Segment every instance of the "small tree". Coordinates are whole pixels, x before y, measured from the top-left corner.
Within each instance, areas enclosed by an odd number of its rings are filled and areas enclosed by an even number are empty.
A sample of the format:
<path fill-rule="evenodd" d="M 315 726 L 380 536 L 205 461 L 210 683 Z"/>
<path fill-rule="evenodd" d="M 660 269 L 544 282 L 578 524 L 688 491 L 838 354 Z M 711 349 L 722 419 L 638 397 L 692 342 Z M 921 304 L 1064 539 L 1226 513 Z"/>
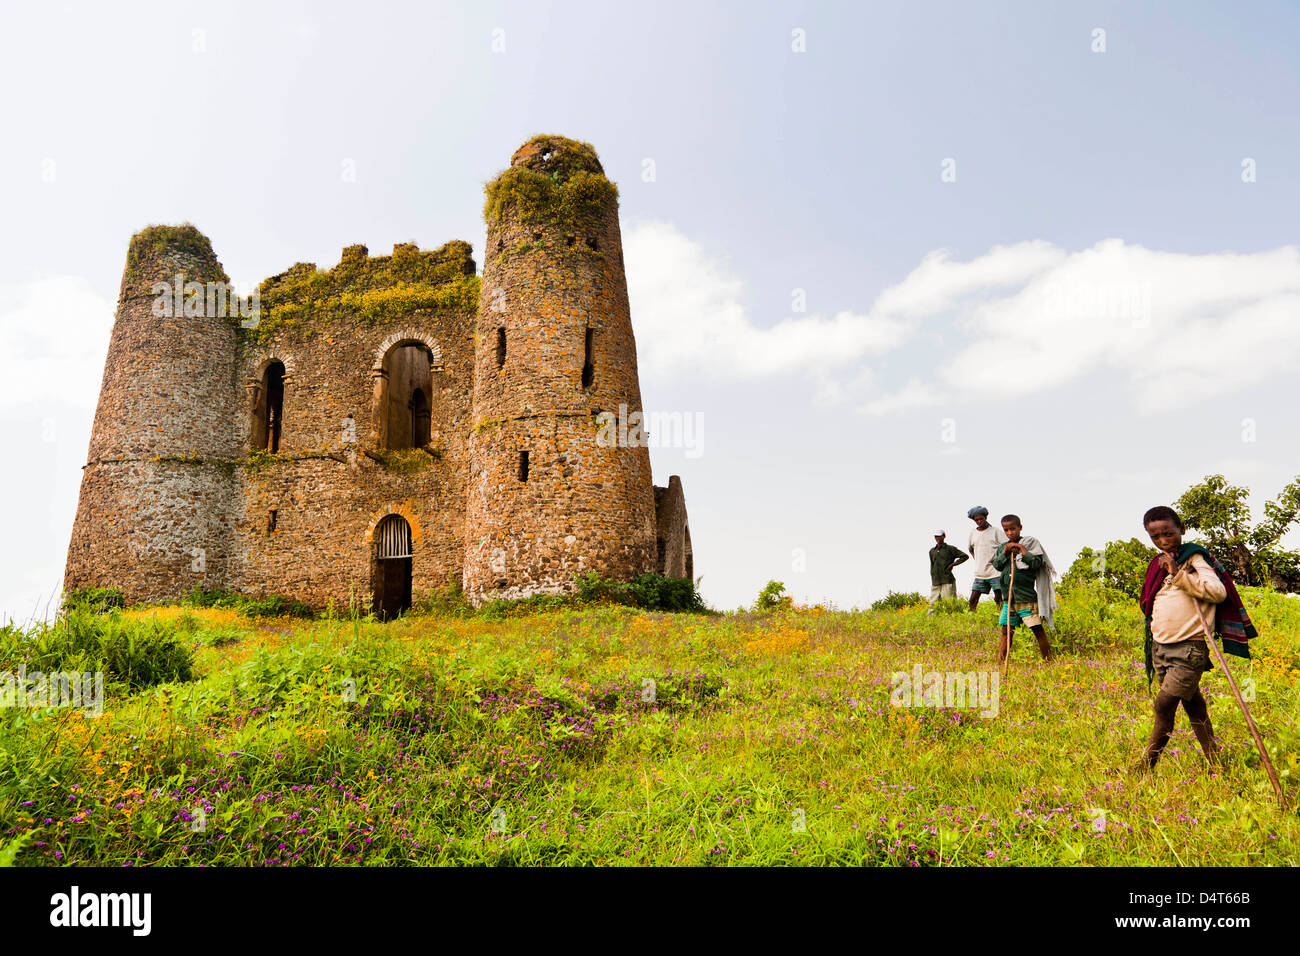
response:
<path fill-rule="evenodd" d="M 1282 489 L 1277 498 L 1264 504 L 1264 518 L 1251 528 L 1252 518 L 1247 501 L 1249 488 L 1229 485 L 1223 475 L 1212 475 L 1187 490 L 1173 505 L 1188 531 L 1197 531 L 1202 541 L 1219 559 L 1239 583 L 1250 585 L 1269 585 L 1284 591 L 1300 591 L 1300 553 L 1281 548 L 1278 542 L 1300 516 L 1300 477 Z"/>
<path fill-rule="evenodd" d="M 792 597 L 784 594 L 785 586 L 781 581 L 770 580 L 759 593 L 754 605 L 753 610 L 758 612 L 791 608 L 793 604 Z"/>

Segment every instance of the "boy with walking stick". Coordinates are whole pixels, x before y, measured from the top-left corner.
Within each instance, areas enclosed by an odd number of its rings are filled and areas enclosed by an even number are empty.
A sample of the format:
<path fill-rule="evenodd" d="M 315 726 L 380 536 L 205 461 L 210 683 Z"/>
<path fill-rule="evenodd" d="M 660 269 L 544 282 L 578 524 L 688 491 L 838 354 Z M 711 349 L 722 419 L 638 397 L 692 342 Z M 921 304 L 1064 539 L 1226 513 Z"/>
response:
<path fill-rule="evenodd" d="M 1001 584 L 1005 597 L 999 622 L 1000 634 L 997 660 L 1000 665 L 1008 659 L 1015 628 L 1019 623 L 1030 627 L 1035 636 L 1043 660 L 1051 660 L 1051 650 L 1043 622 L 1051 623 L 1055 605 L 1055 598 L 1051 580 L 1055 570 L 1040 542 L 1029 536 L 1024 536 L 1020 518 L 1014 514 L 1002 516 L 1001 523 L 1007 541 L 998 547 L 992 562 L 994 568 L 1001 572 Z"/>
<path fill-rule="evenodd" d="M 1183 542 L 1184 527 L 1177 513 L 1164 505 L 1148 509 L 1142 522 L 1159 552 L 1148 568 L 1139 602 L 1146 618 L 1145 653 L 1148 682 L 1154 674 L 1161 680 L 1154 704 L 1153 730 L 1138 767 L 1142 771 L 1154 769 L 1171 734 L 1180 701 L 1188 716 L 1193 730 L 1211 767 L 1219 766 L 1219 754 L 1205 700 L 1199 686 L 1202 675 L 1212 668 L 1211 651 L 1217 660 L 1242 711 L 1280 804 L 1285 807 L 1285 796 L 1251 714 L 1232 677 L 1222 652 L 1213 641 L 1214 632 L 1220 636 L 1223 651 L 1249 658 L 1248 640 L 1257 635 L 1231 578 L 1209 551 L 1197 544 Z"/>

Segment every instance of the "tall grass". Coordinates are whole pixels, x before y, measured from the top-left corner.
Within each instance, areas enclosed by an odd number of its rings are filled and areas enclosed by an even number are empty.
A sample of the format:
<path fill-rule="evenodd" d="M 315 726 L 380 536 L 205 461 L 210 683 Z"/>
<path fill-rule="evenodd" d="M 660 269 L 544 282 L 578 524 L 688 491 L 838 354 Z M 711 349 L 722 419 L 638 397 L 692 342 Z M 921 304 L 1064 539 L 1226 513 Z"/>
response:
<path fill-rule="evenodd" d="M 965 672 L 992 668 L 998 627 L 991 602 L 975 613 L 927 616 L 925 605 L 878 611 L 785 610 L 705 616 L 597 604 L 491 617 L 429 614 L 380 625 L 364 616 L 267 622 L 230 607 L 122 610 L 66 626 L 50 661 L 105 645 L 81 633 L 152 635 L 193 655 L 192 680 L 179 667 L 117 684 L 98 720 L 72 710 L 0 711 L 0 856 L 20 864 L 584 864 L 1187 865 L 1300 863 L 1300 819 L 1278 813 L 1247 733 L 1217 669 L 1204 682 L 1229 766 L 1211 775 L 1182 722 L 1154 778 L 1127 773 L 1150 727 L 1150 700 L 1141 661 L 1141 625 L 1135 610 L 1098 591 L 1065 596 L 1052 641 L 1063 653 L 1047 665 L 1022 634 L 996 717 L 984 720 L 973 710 L 890 706 L 891 674 L 912 669 Z M 1238 680 L 1254 682 L 1253 710 L 1294 801 L 1299 773 L 1300 602 L 1246 588 L 1261 634 L 1253 662 L 1232 660 Z M 31 658 L 43 635 L 9 631 L 2 638 L 8 661 Z"/>

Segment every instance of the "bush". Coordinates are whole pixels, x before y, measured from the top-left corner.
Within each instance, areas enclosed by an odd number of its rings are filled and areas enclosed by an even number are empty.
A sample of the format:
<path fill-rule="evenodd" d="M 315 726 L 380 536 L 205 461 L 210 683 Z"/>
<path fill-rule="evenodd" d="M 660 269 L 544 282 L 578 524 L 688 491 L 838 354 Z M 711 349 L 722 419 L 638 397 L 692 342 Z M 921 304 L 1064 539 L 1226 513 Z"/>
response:
<path fill-rule="evenodd" d="M 446 616 L 462 617 L 473 613 L 473 609 L 465 596 L 460 583 L 454 576 L 449 574 L 446 586 L 441 589 L 430 589 L 425 597 L 415 601 L 414 610 L 418 613 L 425 613 Z"/>
<path fill-rule="evenodd" d="M 1130 646 L 1140 655 L 1144 631 L 1142 615 L 1134 599 L 1123 591 L 1108 586 L 1094 577 L 1075 582 L 1072 587 L 1061 593 L 1055 615 L 1054 629 L 1063 650 L 1086 652 L 1109 647 Z"/>
<path fill-rule="evenodd" d="M 79 609 L 94 613 L 103 613 L 113 609 L 119 609 L 125 606 L 124 592 L 117 588 L 92 587 L 77 589 L 65 593 L 62 605 L 63 610 Z"/>
<path fill-rule="evenodd" d="M 246 599 L 237 606 L 243 613 L 251 617 L 278 617 L 285 616 L 303 618 L 312 618 L 317 615 L 312 607 L 302 602 L 277 594 L 272 594 L 260 599 Z"/>
<path fill-rule="evenodd" d="M 0 629 L 0 660 L 7 660 L 11 666 L 24 663 L 28 670 L 49 673 L 62 671 L 103 672 L 106 679 L 123 683 L 133 690 L 154 685 L 193 679 L 193 654 L 173 625 L 159 621 L 138 621 L 125 618 L 116 610 L 99 614 L 82 608 L 73 608 L 51 625 L 39 625 L 27 632 L 11 627 Z"/>
<path fill-rule="evenodd" d="M 885 597 L 872 603 L 871 609 L 875 611 L 896 610 L 926 603 L 926 599 L 919 592 L 895 592 L 890 590 Z"/>
<path fill-rule="evenodd" d="M 243 595 L 232 594 L 221 589 L 207 589 L 198 586 L 181 602 L 182 606 L 232 608 L 252 617 L 274 617 L 285 616 L 305 618 L 312 618 L 316 616 L 315 610 L 303 602 L 274 593 L 260 598 L 253 598 Z"/>
<path fill-rule="evenodd" d="M 951 614 L 963 614 L 969 611 L 968 599 L 958 597 L 956 598 L 944 598 L 937 601 L 932 605 L 931 609 L 932 613 Z"/>
<path fill-rule="evenodd" d="M 182 606 L 199 607 L 228 607 L 237 608 L 241 602 L 241 598 L 222 589 L 206 589 L 200 585 L 196 585 L 189 595 L 180 602 Z"/>
<path fill-rule="evenodd" d="M 1060 589 L 1064 594 L 1083 584 L 1099 583 L 1107 588 L 1121 593 L 1134 600 L 1139 599 L 1145 574 L 1150 561 L 1157 555 L 1156 549 L 1144 544 L 1137 537 L 1126 541 L 1113 541 L 1106 544 L 1100 553 L 1085 546 L 1061 580 Z"/>
<path fill-rule="evenodd" d="M 785 593 L 785 586 L 782 582 L 770 580 L 759 593 L 753 607 L 754 612 L 761 612 L 782 609 L 791 609 L 793 605 L 793 598 Z"/>
<path fill-rule="evenodd" d="M 607 580 L 594 573 L 575 577 L 576 590 L 574 595 L 579 602 L 586 603 L 606 602 L 626 605 L 647 610 L 704 613 L 709 610 L 698 592 L 695 582 L 689 578 L 671 578 L 653 573 L 646 573 L 629 582 Z"/>

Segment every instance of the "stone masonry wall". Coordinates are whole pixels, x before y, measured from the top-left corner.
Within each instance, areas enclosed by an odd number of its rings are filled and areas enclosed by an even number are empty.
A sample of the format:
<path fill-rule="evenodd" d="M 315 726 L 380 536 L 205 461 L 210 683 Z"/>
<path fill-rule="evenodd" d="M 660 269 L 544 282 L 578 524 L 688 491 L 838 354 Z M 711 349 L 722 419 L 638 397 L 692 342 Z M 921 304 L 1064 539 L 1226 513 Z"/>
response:
<path fill-rule="evenodd" d="M 597 415 L 639 412 L 641 401 L 614 190 L 590 147 L 557 137 L 537 137 L 516 151 L 513 168 L 563 184 L 581 166 L 583 201 L 547 220 L 508 205 L 489 216 L 485 270 L 480 284 L 468 244 L 456 240 L 428 253 L 400 243 L 391 256 L 370 257 L 364 246 L 347 247 L 339 264 L 326 272 L 304 262 L 262 283 L 259 323 L 241 328 L 240 315 L 155 315 L 156 282 L 227 282 L 208 240 L 192 227 L 150 227 L 132 238 L 65 571 L 64 588 L 120 587 L 130 602 L 179 599 L 199 585 L 256 595 L 279 593 L 318 606 L 369 603 L 376 525 L 389 513 L 401 514 L 411 526 L 413 595 L 461 582 L 472 601 L 570 590 L 574 574 L 591 571 L 622 580 L 656 568 L 656 505 L 647 447 L 599 445 Z M 285 366 L 278 452 L 252 447 L 264 371 L 276 361 Z M 408 403 L 413 383 L 429 390 L 430 436 L 426 449 L 393 450 L 410 442 Z M 677 477 L 670 481 L 672 508 L 659 516 L 673 538 L 670 566 L 679 567 L 686 512 Z M 498 364 L 498 328 L 505 328 L 505 361 Z M 593 372 L 584 384 L 589 329 Z M 520 452 L 528 452 L 527 476 L 520 475 Z"/>
<path fill-rule="evenodd" d="M 654 568 L 654 512 L 648 448 L 597 446 L 597 414 L 640 411 L 641 401 L 615 198 L 579 222 L 530 221 L 512 206 L 488 224 L 487 249 L 478 319 L 464 589 L 472 601 L 571 589 L 573 573 L 589 571 L 623 580 Z M 581 382 L 587 329 L 593 329 L 594 374 L 588 388 Z M 545 168 L 541 155 L 528 144 L 516 154 L 515 164 Z M 519 478 L 520 452 L 529 452 L 529 477 Z M 501 364 L 498 346 L 500 329 L 505 328 L 505 361 Z"/>
<path fill-rule="evenodd" d="M 196 282 L 226 282 L 226 277 L 205 238 L 192 228 L 153 227 L 132 238 L 98 402 L 63 587 L 118 586 L 132 602 L 172 597 L 188 591 L 198 576 L 210 586 L 224 586 L 233 473 L 227 468 L 198 463 L 232 454 L 235 440 L 229 426 L 234 401 L 233 368 L 237 325 L 227 317 L 177 314 L 157 315 L 155 283 Z"/>

